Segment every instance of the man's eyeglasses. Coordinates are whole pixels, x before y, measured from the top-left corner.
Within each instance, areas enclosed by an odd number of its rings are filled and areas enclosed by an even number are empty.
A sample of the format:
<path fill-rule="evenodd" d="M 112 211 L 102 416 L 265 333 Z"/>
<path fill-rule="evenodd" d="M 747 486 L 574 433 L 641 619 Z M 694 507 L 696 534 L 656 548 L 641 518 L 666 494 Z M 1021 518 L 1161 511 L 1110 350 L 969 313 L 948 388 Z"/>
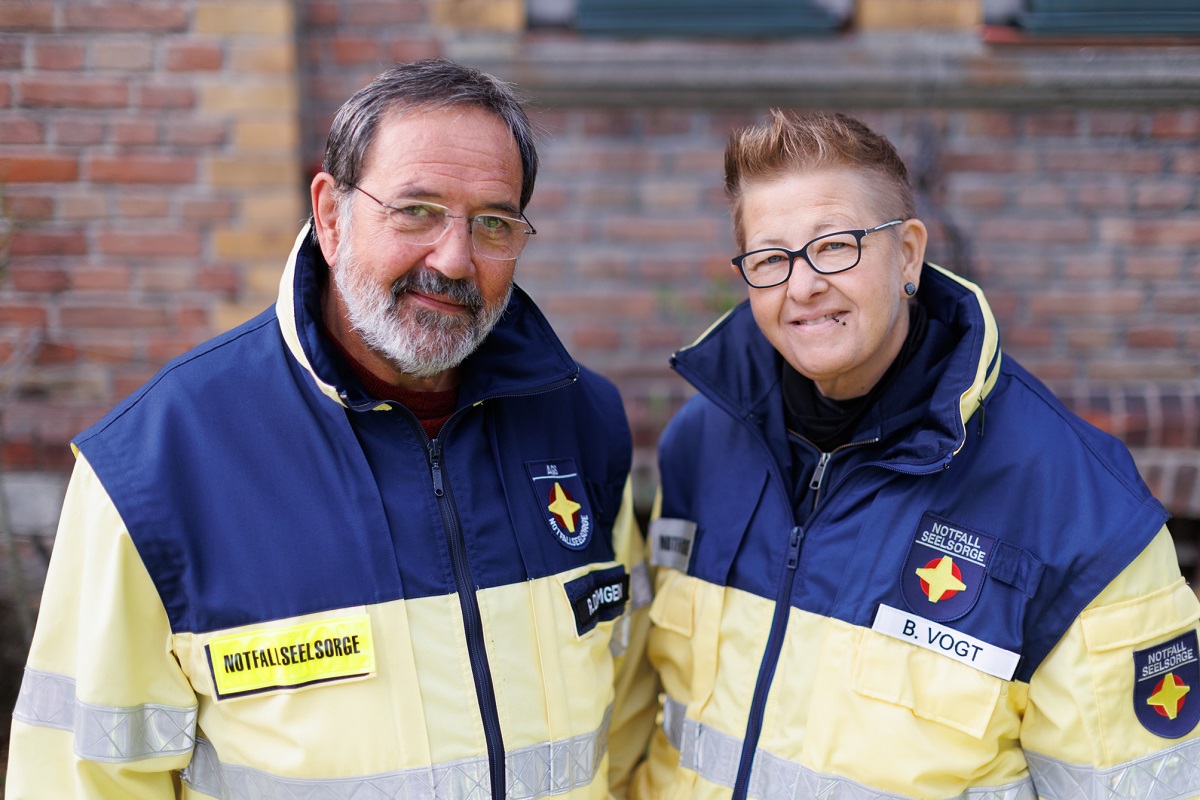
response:
<path fill-rule="evenodd" d="M 408 242 L 415 245 L 432 245 L 439 241 L 450 227 L 452 219 L 466 219 L 474 252 L 478 255 L 497 260 L 513 260 L 518 257 L 528 242 L 528 237 L 537 231 L 521 213 L 518 218 L 495 214 L 483 214 L 472 216 L 454 215 L 446 206 L 426 201 L 404 200 L 393 206 L 383 202 L 357 185 L 347 184 L 376 202 L 384 210 L 388 224 Z"/>
<path fill-rule="evenodd" d="M 842 231 L 828 234 L 815 238 L 798 250 L 790 250 L 783 248 L 769 248 L 752 251 L 733 258 L 732 263 L 739 268 L 746 283 L 755 288 L 769 288 L 787 282 L 791 276 L 795 260 L 800 256 L 818 273 L 828 275 L 847 271 L 858 265 L 861 258 L 862 239 L 870 234 L 905 222 L 897 219 L 873 228 Z"/>

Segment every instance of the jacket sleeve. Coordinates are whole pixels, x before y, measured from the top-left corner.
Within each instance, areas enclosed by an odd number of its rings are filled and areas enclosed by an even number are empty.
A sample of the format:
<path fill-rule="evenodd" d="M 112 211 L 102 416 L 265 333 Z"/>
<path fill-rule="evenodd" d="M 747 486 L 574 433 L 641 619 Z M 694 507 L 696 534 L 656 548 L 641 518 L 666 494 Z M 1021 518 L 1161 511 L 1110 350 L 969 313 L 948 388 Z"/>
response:
<path fill-rule="evenodd" d="M 658 689 L 657 678 L 646 656 L 646 645 L 649 628 L 649 605 L 652 598 L 652 587 L 645 555 L 644 540 L 634 516 L 631 483 L 627 481 L 619 514 L 614 529 L 614 545 L 617 559 L 625 564 L 630 574 L 630 592 L 629 609 L 621 623 L 622 627 L 614 636 L 614 645 L 619 652 L 614 663 L 615 697 L 609 736 L 609 789 L 611 798 L 623 798 L 628 796 L 631 774 L 644 755 L 654 726 Z"/>
<path fill-rule="evenodd" d="M 159 597 L 118 512 L 83 455 L 79 455 L 63 506 L 34 636 L 14 713 L 6 790 L 9 800 L 96 798 L 145 800 L 177 797 L 180 770 L 190 761 L 196 727 L 196 697 L 171 651 L 171 629 Z"/>
<path fill-rule="evenodd" d="M 1182 578 L 1170 534 L 1164 526 L 1143 552 L 1083 611 L 1031 679 L 1021 733 L 1022 745 L 1040 797 L 1079 796 L 1084 786 L 1151 786 L 1174 798 L 1200 797 L 1200 772 L 1193 766 L 1200 758 L 1200 655 L 1195 646 L 1200 607 L 1195 594 Z M 1174 702 L 1163 703 L 1155 685 L 1165 680 L 1178 681 Z M 1164 667 L 1177 664 L 1171 675 L 1152 666 L 1155 659 Z"/>

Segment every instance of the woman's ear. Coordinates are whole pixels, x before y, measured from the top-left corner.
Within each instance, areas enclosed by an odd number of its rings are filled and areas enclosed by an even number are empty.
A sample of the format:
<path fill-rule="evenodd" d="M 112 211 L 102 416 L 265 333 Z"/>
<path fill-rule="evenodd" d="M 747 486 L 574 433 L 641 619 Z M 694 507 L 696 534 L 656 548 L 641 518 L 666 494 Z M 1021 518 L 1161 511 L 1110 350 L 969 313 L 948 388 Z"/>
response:
<path fill-rule="evenodd" d="M 920 272 L 924 261 L 928 232 L 923 222 L 915 218 L 905 220 L 901 228 L 901 251 L 903 258 L 901 278 L 901 283 L 910 282 L 919 285 Z"/>
<path fill-rule="evenodd" d="M 323 256 L 328 264 L 333 265 L 340 241 L 340 225 L 336 196 L 336 180 L 329 174 L 322 171 L 314 176 L 310 189 L 314 226 Z"/>

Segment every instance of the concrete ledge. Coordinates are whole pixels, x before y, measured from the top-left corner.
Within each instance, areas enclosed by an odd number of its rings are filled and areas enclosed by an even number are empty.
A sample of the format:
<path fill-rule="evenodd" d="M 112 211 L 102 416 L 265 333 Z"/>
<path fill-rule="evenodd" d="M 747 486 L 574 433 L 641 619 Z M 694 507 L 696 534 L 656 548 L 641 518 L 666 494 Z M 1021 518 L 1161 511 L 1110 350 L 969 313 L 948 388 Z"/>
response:
<path fill-rule="evenodd" d="M 1138 40 L 1069 42 L 1059 38 L 1043 44 L 1028 38 L 1001 44 L 986 42 L 981 28 L 971 31 L 872 31 L 842 34 L 837 37 L 758 42 L 657 39 L 615 40 L 582 37 L 568 32 L 537 32 L 512 36 L 452 37 L 444 43 L 447 55 L 514 82 L 543 106 L 648 106 L 759 107 L 770 105 L 801 107 L 1007 107 L 1120 106 L 1127 108 L 1192 105 L 1200 94 L 1200 39 Z"/>

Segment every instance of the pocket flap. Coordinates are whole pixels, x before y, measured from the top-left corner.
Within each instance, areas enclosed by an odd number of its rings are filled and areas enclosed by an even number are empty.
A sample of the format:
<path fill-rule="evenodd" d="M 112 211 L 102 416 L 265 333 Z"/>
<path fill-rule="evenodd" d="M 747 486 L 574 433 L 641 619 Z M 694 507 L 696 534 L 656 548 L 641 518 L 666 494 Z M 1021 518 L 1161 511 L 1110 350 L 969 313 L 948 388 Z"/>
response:
<path fill-rule="evenodd" d="M 1194 625 L 1200 618 L 1200 602 L 1182 577 L 1174 583 L 1149 595 L 1118 603 L 1085 610 L 1080 617 L 1085 642 L 1090 652 L 1101 652 L 1126 647 L 1139 646 L 1149 641 L 1163 637 Z"/>

